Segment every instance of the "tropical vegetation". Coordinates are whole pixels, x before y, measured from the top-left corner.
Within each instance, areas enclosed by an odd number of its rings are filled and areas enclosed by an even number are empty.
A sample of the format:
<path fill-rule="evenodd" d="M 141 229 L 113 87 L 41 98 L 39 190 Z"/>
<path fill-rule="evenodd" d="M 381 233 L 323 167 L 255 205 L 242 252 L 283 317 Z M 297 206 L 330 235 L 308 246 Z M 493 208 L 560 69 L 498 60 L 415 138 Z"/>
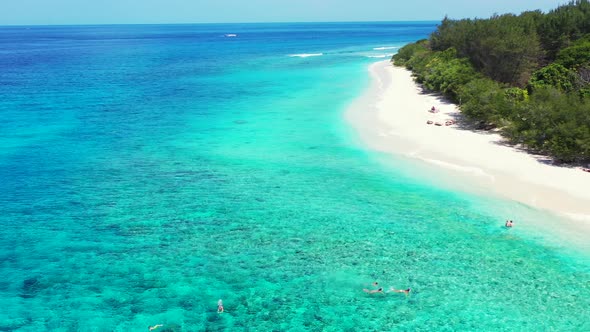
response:
<path fill-rule="evenodd" d="M 520 14 L 495 15 L 487 19 L 469 19 L 453 20 L 445 17 L 430 37 L 404 46 L 392 59 L 395 65 L 404 66 L 412 71 L 416 79 L 424 88 L 441 93 L 460 106 L 467 119 L 483 129 L 497 128 L 510 142 L 521 145 L 532 151 L 551 155 L 557 162 L 590 163 L 590 2 L 586 0 L 576 0 L 546 13 L 539 11 L 531 11 Z"/>

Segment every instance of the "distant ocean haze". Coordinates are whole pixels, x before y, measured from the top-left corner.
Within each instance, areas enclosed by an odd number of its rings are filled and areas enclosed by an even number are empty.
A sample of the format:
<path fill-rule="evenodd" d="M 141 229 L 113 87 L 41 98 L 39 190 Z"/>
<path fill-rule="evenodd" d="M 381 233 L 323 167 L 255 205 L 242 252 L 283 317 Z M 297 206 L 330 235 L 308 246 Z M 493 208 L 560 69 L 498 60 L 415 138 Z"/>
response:
<path fill-rule="evenodd" d="M 589 325 L 581 320 L 590 304 L 588 260 L 514 229 L 507 232 L 499 226 L 506 210 L 541 218 L 546 215 L 511 202 L 489 200 L 445 189 L 421 180 L 420 172 L 405 160 L 392 158 L 386 165 L 381 154 L 366 150 L 343 118 L 343 111 L 369 86 L 368 65 L 387 58 L 406 43 L 427 37 L 437 22 L 410 23 L 338 23 L 0 27 L 0 245 L 0 330 L 12 331 L 97 329 L 133 332 L 158 323 L 171 330 L 341 330 L 535 330 L 541 321 L 548 330 L 583 330 Z M 412 293 L 369 296 L 362 291 L 374 281 L 401 289 L 412 288 Z M 225 313 L 217 313 L 217 300 L 222 299 Z"/>

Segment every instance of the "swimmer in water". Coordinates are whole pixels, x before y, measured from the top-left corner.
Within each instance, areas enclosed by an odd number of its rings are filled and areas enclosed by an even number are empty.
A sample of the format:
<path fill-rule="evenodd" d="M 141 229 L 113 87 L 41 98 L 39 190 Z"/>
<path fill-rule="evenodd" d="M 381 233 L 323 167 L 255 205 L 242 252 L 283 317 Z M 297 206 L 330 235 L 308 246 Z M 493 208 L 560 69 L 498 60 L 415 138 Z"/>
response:
<path fill-rule="evenodd" d="M 381 293 L 384 294 L 383 289 L 384 288 L 380 288 L 375 290 L 363 289 L 364 293 L 365 292 L 369 294 Z"/>
<path fill-rule="evenodd" d="M 509 228 L 513 227 L 513 221 L 511 220 L 506 220 L 505 227 Z"/>
<path fill-rule="evenodd" d="M 219 299 L 217 305 L 218 303 L 218 307 L 217 312 L 219 313 L 223 313 L 224 311 L 224 309 L 223 304 L 221 299 Z"/>
<path fill-rule="evenodd" d="M 163 324 L 157 324 L 153 326 L 148 326 L 148 330 L 151 331 L 158 329 L 158 328 L 163 326 Z"/>
<path fill-rule="evenodd" d="M 411 288 L 409 288 L 405 290 L 400 290 L 396 289 L 393 287 L 392 286 L 388 292 L 405 293 L 406 296 L 408 296 L 411 291 Z"/>

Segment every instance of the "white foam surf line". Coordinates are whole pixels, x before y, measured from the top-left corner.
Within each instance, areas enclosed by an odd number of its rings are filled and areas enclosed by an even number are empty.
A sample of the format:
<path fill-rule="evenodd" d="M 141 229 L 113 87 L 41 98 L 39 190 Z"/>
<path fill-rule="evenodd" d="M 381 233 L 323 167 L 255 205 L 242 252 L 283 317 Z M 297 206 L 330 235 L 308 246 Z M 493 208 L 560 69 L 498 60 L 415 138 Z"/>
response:
<path fill-rule="evenodd" d="M 419 159 L 432 164 L 454 170 L 473 174 L 477 176 L 485 177 L 489 179 L 493 182 L 496 180 L 494 176 L 484 171 L 483 169 L 476 167 L 465 166 L 444 161 L 436 159 L 431 159 L 418 156 L 417 153 L 410 153 L 409 156 Z"/>
<path fill-rule="evenodd" d="M 303 58 L 307 57 L 320 56 L 325 55 L 322 53 L 304 53 L 300 54 L 291 54 L 287 56 L 292 57 L 299 57 Z"/>
<path fill-rule="evenodd" d="M 385 50 L 394 49 L 398 49 L 401 47 L 397 46 L 386 46 L 384 47 L 377 47 L 372 49 L 375 50 Z"/>
<path fill-rule="evenodd" d="M 392 54 L 385 54 L 381 55 L 369 55 L 365 57 L 372 58 L 386 58 L 391 57 L 394 55 Z"/>

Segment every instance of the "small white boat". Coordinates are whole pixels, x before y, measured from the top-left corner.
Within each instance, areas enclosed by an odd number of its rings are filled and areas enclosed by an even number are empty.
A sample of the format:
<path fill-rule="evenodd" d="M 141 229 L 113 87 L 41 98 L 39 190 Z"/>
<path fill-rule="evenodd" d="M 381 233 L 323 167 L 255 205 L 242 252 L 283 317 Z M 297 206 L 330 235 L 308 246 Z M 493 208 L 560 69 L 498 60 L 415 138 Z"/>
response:
<path fill-rule="evenodd" d="M 225 34 L 225 37 L 237 37 L 237 34 Z"/>

